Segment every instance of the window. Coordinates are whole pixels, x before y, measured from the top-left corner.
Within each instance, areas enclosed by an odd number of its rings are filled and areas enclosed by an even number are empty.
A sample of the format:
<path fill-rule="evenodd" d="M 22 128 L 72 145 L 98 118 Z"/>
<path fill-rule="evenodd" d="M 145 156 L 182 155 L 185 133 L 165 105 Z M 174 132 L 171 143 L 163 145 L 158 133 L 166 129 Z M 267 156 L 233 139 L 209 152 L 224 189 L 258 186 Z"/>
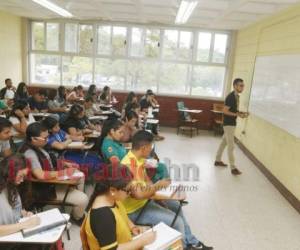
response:
<path fill-rule="evenodd" d="M 79 36 L 79 53 L 86 54 L 91 54 L 93 51 L 93 26 L 91 25 L 80 25 Z"/>
<path fill-rule="evenodd" d="M 103 55 L 110 55 L 111 53 L 111 26 L 98 26 L 98 54 Z"/>
<path fill-rule="evenodd" d="M 59 24 L 57 23 L 47 23 L 47 44 L 47 50 L 52 51 L 58 51 L 59 49 Z"/>
<path fill-rule="evenodd" d="M 178 36 L 178 31 L 176 30 L 165 30 L 164 37 L 163 59 L 176 59 L 177 55 L 176 55 L 177 50 Z"/>
<path fill-rule="evenodd" d="M 114 55 L 123 56 L 126 54 L 126 48 L 127 40 L 126 42 L 127 31 L 126 27 L 121 27 L 115 26 L 117 27 L 113 27 L 112 47 L 113 53 Z"/>
<path fill-rule="evenodd" d="M 92 63 L 92 58 L 87 57 L 71 56 L 64 56 L 62 60 L 63 66 L 62 65 L 63 77 L 63 81 L 64 85 L 72 85 L 72 86 L 80 84 L 87 87 L 93 82 Z"/>
<path fill-rule="evenodd" d="M 224 67 L 204 66 L 200 65 L 198 66 L 194 66 L 193 68 L 192 85 L 192 95 L 197 95 L 213 97 L 221 97 L 223 94 L 223 89 L 225 76 L 225 72 L 226 68 Z"/>
<path fill-rule="evenodd" d="M 185 64 L 164 63 L 161 67 L 160 72 L 159 92 L 163 93 L 184 94 L 188 94 L 189 90 L 187 76 L 188 78 L 188 66 L 189 65 Z"/>
<path fill-rule="evenodd" d="M 45 30 L 44 23 L 42 22 L 32 22 L 31 29 L 32 27 L 32 49 L 35 50 L 43 50 L 45 46 Z"/>
<path fill-rule="evenodd" d="M 65 24 L 65 52 L 74 53 L 78 52 L 77 51 L 78 43 L 78 37 L 77 39 L 78 31 L 78 25 L 76 24 L 69 23 Z"/>
<path fill-rule="evenodd" d="M 126 75 L 126 66 L 127 62 L 124 60 L 114 60 L 98 58 L 95 63 L 95 81 L 96 85 L 100 87 L 105 87 L 103 86 L 107 85 L 115 89 L 124 89 L 125 87 Z"/>
<path fill-rule="evenodd" d="M 195 29 L 169 28 L 141 25 L 116 25 L 112 23 L 85 22 L 79 23 L 68 20 L 59 22 L 44 20 L 46 21 L 30 21 L 30 36 L 29 64 L 30 82 L 48 85 L 53 84 L 57 85 L 74 86 L 80 84 L 87 87 L 91 84 L 95 84 L 102 89 L 106 84 L 114 89 L 123 90 L 130 90 L 142 92 L 150 88 L 157 93 L 215 97 L 222 97 L 227 66 L 227 62 L 230 33 L 226 32 L 204 31 Z"/>
<path fill-rule="evenodd" d="M 133 56 L 140 57 L 144 55 L 144 30 L 140 28 L 132 28 L 131 45 L 131 53 L 129 53 Z"/>
<path fill-rule="evenodd" d="M 145 90 L 150 88 L 154 91 L 157 91 L 157 77 L 158 63 L 156 62 L 145 61 L 137 60 L 133 60 L 129 62 L 128 66 L 127 75 L 127 89 L 145 92 Z"/>
<path fill-rule="evenodd" d="M 201 32 L 200 32 L 198 36 L 198 42 L 197 57 L 197 61 L 204 62 L 208 62 L 209 60 L 210 53 L 211 39 L 211 33 Z"/>
<path fill-rule="evenodd" d="M 157 58 L 159 54 L 160 40 L 160 30 L 158 29 L 147 29 L 146 31 L 145 50 L 145 56 L 151 58 Z"/>
<path fill-rule="evenodd" d="M 60 84 L 60 57 L 55 55 L 33 54 L 32 54 L 30 60 L 31 58 L 31 69 L 30 73 L 32 82 L 37 83 L 53 84 L 58 85 Z"/>
<path fill-rule="evenodd" d="M 180 31 L 179 49 L 178 58 L 179 60 L 183 60 L 188 61 L 191 59 L 192 51 L 192 45 L 191 47 L 192 41 L 192 32 L 182 31 Z"/>
<path fill-rule="evenodd" d="M 215 63 L 224 63 L 226 54 L 227 44 L 227 37 L 229 37 L 225 34 L 215 34 L 214 45 L 214 49 L 212 61 Z"/>

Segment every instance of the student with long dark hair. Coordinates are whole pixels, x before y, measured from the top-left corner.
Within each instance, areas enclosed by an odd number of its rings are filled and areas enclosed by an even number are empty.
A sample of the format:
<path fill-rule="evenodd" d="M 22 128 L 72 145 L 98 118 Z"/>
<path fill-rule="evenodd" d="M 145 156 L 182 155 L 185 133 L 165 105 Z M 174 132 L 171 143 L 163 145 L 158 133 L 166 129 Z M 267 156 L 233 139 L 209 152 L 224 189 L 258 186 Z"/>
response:
<path fill-rule="evenodd" d="M 3 236 L 15 233 L 25 229 L 31 228 L 37 226 L 40 222 L 39 218 L 35 216 L 30 212 L 28 212 L 22 208 L 22 204 L 20 196 L 18 191 L 18 187 L 24 180 L 27 177 L 29 168 L 27 167 L 25 158 L 20 155 L 13 155 L 2 160 L 0 164 L 0 202 L 1 206 L 0 215 L 0 236 Z M 23 217 L 32 217 L 27 220 L 23 222 L 19 222 L 19 219 Z M 24 246 L 14 246 L 13 250 L 14 249 L 25 249 Z M 10 246 L 6 245 L 5 249 L 10 249 L 11 245 Z M 1 247 L 4 247 L 2 244 Z"/>
<path fill-rule="evenodd" d="M 31 163 L 32 176 L 40 180 L 59 179 L 59 177 L 67 175 L 72 176 L 74 172 L 79 171 L 68 162 L 62 161 L 58 165 L 58 162 L 54 162 L 51 158 L 49 154 L 44 148 L 46 146 L 48 138 L 48 130 L 40 122 L 36 122 L 28 125 L 26 132 L 26 141 L 19 151 L 24 154 L 25 158 Z M 87 195 L 83 192 L 84 186 L 84 177 L 80 177 L 78 184 L 77 189 L 70 189 L 66 201 L 67 202 L 73 204 L 72 215 L 74 220 L 79 222 L 83 218 L 85 209 L 87 205 L 88 201 Z M 36 184 L 33 189 L 34 193 L 34 200 L 37 200 L 41 198 L 46 199 L 52 199 L 56 197 L 57 200 L 63 200 L 67 190 L 67 186 L 62 185 Z"/>
<path fill-rule="evenodd" d="M 109 86 L 105 86 L 103 89 L 101 94 L 99 98 L 100 99 L 100 103 L 103 104 L 110 104 L 112 100 L 112 95 L 111 88 Z"/>
<path fill-rule="evenodd" d="M 132 240 L 132 235 L 138 235 L 142 230 L 131 221 L 128 217 L 122 202 L 128 195 L 130 193 L 129 184 L 133 178 L 127 166 L 115 165 L 113 166 L 108 166 L 108 174 L 101 180 L 99 180 L 91 197 L 88 208 L 89 210 L 88 214 L 81 227 L 81 236 L 83 245 L 83 249 L 97 250 L 101 249 L 120 250 L 136 250 L 141 249 L 146 245 L 150 244 L 154 241 L 156 236 L 155 232 L 146 233 L 138 238 L 139 239 Z"/>
<path fill-rule="evenodd" d="M 25 137 L 26 130 L 28 125 L 34 122 L 35 122 L 35 120 L 33 116 L 30 112 L 30 108 L 27 102 L 23 101 L 20 100 L 14 104 L 9 119 L 12 124 L 13 128 L 12 133 L 14 136 L 19 135 L 13 139 L 14 143 L 18 146 L 22 143 Z"/>
<path fill-rule="evenodd" d="M 137 128 L 139 118 L 138 114 L 133 111 L 131 111 L 127 113 L 124 119 L 123 128 L 123 136 L 121 140 L 123 142 L 128 143 L 126 142 L 131 142 L 132 136 L 136 133 L 138 129 Z"/>
<path fill-rule="evenodd" d="M 105 162 L 120 162 L 122 159 L 126 154 L 127 153 L 125 147 L 121 144 L 121 140 L 123 136 L 123 124 L 120 120 L 116 119 L 105 120 L 102 130 L 100 148 Z"/>
<path fill-rule="evenodd" d="M 19 101 L 23 101 L 28 102 L 29 96 L 26 83 L 24 82 L 20 82 L 18 86 L 15 94 L 14 101 L 15 103 Z"/>
<path fill-rule="evenodd" d="M 77 85 L 79 86 L 73 88 L 73 89 L 67 96 L 67 101 L 72 102 L 78 101 L 82 98 L 84 97 L 83 87 L 81 85 Z"/>
<path fill-rule="evenodd" d="M 91 96 L 95 94 L 97 95 L 97 89 L 95 84 L 91 84 L 88 89 L 86 95 L 86 97 Z"/>
<path fill-rule="evenodd" d="M 61 126 L 64 131 L 73 136 L 82 136 L 86 134 L 92 133 L 92 129 L 94 128 L 90 125 L 92 125 L 89 121 L 85 115 L 85 113 L 84 109 L 81 105 L 77 104 L 74 104 L 69 111 L 65 120 L 61 121 Z"/>
<path fill-rule="evenodd" d="M 57 94 L 55 98 L 55 101 L 61 105 L 59 106 L 65 106 L 67 104 L 66 97 L 66 88 L 63 86 L 59 86 L 57 90 Z"/>

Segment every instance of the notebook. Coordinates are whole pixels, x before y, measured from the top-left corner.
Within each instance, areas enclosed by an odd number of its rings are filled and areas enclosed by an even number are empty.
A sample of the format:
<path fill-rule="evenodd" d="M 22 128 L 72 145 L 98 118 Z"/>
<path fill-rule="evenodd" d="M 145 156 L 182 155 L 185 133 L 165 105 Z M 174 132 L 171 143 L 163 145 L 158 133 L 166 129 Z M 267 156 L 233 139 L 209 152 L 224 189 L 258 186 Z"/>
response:
<path fill-rule="evenodd" d="M 165 250 L 169 249 L 170 246 L 182 238 L 182 234 L 174 229 L 168 226 L 165 223 L 161 222 L 155 226 L 151 229 L 147 230 L 145 233 L 149 232 L 152 230 L 156 232 L 156 237 L 155 241 L 151 244 L 144 246 L 143 250 Z M 134 238 L 134 239 L 139 238 L 142 234 L 135 237 Z"/>
<path fill-rule="evenodd" d="M 23 229 L 22 231 L 23 237 L 28 237 L 38 233 L 46 231 L 55 227 L 57 227 L 67 223 L 67 221 L 64 216 L 60 212 L 57 207 L 53 209 L 34 215 L 39 217 L 41 221 L 40 225 L 37 226 L 33 228 L 27 229 Z M 28 219 L 29 218 L 23 218 L 19 221 L 21 222 Z"/>
<path fill-rule="evenodd" d="M 160 190 L 156 191 L 156 194 L 160 196 L 163 196 L 167 198 L 171 198 L 174 194 L 181 191 L 181 187 L 183 186 L 179 183 L 172 183 L 166 188 L 164 188 Z"/>

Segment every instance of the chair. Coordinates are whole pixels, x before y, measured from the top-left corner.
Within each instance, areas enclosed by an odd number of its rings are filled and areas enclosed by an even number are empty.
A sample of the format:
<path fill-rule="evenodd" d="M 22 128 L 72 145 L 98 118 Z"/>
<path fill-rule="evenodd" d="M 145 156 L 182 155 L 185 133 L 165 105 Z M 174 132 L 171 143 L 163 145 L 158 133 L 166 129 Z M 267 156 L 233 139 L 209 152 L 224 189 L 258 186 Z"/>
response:
<path fill-rule="evenodd" d="M 199 125 L 198 127 L 199 121 L 200 120 L 194 119 L 193 119 L 189 113 L 185 111 L 181 111 L 187 109 L 184 104 L 184 102 L 180 101 L 181 102 L 177 102 L 178 118 L 177 131 L 177 135 L 178 135 L 180 130 L 183 131 L 189 131 L 191 138 L 193 135 L 193 133 L 195 130 L 198 135 Z"/>
<path fill-rule="evenodd" d="M 214 103 L 213 105 L 213 109 L 212 111 L 214 115 L 213 124 L 214 135 L 221 134 L 222 136 L 223 132 L 223 112 L 224 104 L 218 103 Z"/>

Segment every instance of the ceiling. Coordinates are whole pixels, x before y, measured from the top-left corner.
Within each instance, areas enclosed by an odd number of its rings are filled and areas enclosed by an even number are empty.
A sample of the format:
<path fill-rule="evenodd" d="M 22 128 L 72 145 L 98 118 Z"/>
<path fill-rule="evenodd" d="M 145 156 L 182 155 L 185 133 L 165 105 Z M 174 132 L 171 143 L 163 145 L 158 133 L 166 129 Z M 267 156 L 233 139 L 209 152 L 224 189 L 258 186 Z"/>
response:
<path fill-rule="evenodd" d="M 150 24 L 174 25 L 175 18 L 180 4 L 180 0 L 50 0 L 71 12 L 75 19 L 84 20 L 100 20 L 122 22 L 128 22 Z M 300 2 L 300 0 L 199 0 L 199 3 L 188 22 L 182 26 L 212 29 L 238 30 L 260 19 L 273 14 L 294 4 Z M 30 0 L 0 0 L 0 10 L 6 11 L 18 15 L 31 18 L 59 18 L 59 16 L 35 3 Z"/>

